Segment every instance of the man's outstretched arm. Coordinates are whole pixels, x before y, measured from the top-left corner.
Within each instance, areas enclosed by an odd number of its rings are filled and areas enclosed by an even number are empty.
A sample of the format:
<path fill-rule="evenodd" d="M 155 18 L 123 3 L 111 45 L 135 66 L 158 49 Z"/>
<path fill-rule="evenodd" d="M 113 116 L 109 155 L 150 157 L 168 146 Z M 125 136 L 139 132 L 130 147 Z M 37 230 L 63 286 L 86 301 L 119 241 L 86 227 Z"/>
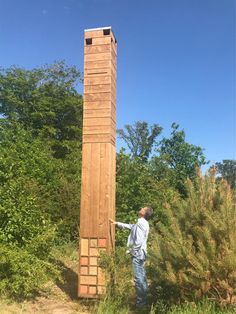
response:
<path fill-rule="evenodd" d="M 127 229 L 131 230 L 131 228 L 132 228 L 134 224 L 130 224 L 119 222 L 117 222 L 111 219 L 109 219 L 110 223 L 111 223 L 118 226 L 118 227 L 123 229 Z"/>

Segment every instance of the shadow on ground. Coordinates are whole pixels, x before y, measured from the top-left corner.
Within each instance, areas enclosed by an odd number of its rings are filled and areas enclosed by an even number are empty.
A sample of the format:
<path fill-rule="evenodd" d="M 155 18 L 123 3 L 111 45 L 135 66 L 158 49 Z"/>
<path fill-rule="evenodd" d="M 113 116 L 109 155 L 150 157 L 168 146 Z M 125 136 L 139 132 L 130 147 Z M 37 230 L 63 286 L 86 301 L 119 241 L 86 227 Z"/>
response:
<path fill-rule="evenodd" d="M 77 273 L 70 268 L 66 266 L 63 262 L 56 260 L 57 267 L 58 265 L 61 270 L 61 274 L 62 278 L 61 279 L 56 281 L 56 284 L 72 301 L 77 300 L 78 300 L 78 277 Z"/>

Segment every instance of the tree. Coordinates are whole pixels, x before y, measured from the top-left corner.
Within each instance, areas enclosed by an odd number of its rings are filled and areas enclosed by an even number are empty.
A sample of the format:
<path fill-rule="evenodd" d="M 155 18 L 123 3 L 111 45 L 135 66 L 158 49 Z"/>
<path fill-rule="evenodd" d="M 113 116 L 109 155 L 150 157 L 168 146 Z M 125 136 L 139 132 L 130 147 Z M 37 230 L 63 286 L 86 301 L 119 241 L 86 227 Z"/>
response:
<path fill-rule="evenodd" d="M 50 253 L 52 246 L 63 241 L 75 240 L 78 236 L 80 187 L 82 112 L 82 96 L 77 93 L 75 85 L 80 76 L 79 71 L 73 67 L 67 67 L 62 61 L 53 65 L 31 70 L 26 70 L 14 67 L 0 70 L 0 113 L 4 116 L 0 120 L 0 254 L 0 293 L 12 297 L 29 297 L 39 291 L 47 280 L 58 275 L 57 269 L 51 264 Z"/>
<path fill-rule="evenodd" d="M 236 262 L 236 217 L 234 201 L 234 196 L 227 182 L 223 180 L 219 182 L 216 179 L 213 169 L 210 174 L 203 177 L 199 174 L 194 186 L 190 180 L 186 183 L 187 199 L 176 199 L 176 202 L 165 206 L 165 210 L 167 217 L 167 224 L 159 223 L 155 226 L 159 233 L 154 236 L 152 244 L 151 257 L 151 270 L 154 295 L 158 288 L 163 297 L 170 302 L 189 301 L 198 300 L 204 297 L 208 297 L 222 304 L 228 303 L 232 303 L 235 296 L 236 276 L 235 268 Z"/>
<path fill-rule="evenodd" d="M 54 244 L 56 236 L 56 223 L 52 221 L 52 214 L 57 207 L 53 198 L 58 184 L 58 165 L 60 161 L 52 157 L 50 149 L 43 141 L 33 138 L 31 133 L 23 128 L 17 123 L 10 123 L 4 119 L 0 122 L 0 144 L 1 148 L 0 153 L 0 293 L 12 297 L 28 297 L 33 295 L 42 288 L 43 284 L 53 276 L 58 273 L 55 268 L 49 261 L 51 249 Z"/>
<path fill-rule="evenodd" d="M 33 130 L 35 136 L 42 136 L 44 140 L 50 141 L 52 147 L 57 158 L 64 158 L 66 154 L 70 153 L 76 145 L 81 144 L 82 128 L 82 97 L 76 90 L 76 84 L 80 79 L 80 72 L 74 67 L 66 66 L 64 62 L 57 62 L 51 65 L 30 70 L 26 70 L 18 67 L 11 67 L 7 69 L 0 69 L 0 113 L 10 121 L 16 121 L 22 124 L 25 128 Z"/>
<path fill-rule="evenodd" d="M 148 123 L 144 121 L 139 121 L 132 125 L 125 125 L 123 129 L 118 129 L 117 132 L 119 137 L 124 140 L 130 150 L 132 157 L 139 157 L 143 162 L 147 161 L 152 151 L 155 142 L 157 137 L 161 132 L 162 128 L 156 124 L 152 125 L 149 129 Z"/>
<path fill-rule="evenodd" d="M 236 160 L 223 160 L 222 162 L 218 162 L 212 167 L 216 167 L 217 171 L 221 176 L 224 179 L 230 184 L 231 188 L 235 188 L 236 186 Z"/>
<path fill-rule="evenodd" d="M 122 149 L 121 152 L 117 154 L 116 191 L 116 197 L 117 219 L 119 221 L 134 222 L 137 218 L 137 211 L 144 206 L 150 206 L 154 208 L 154 216 L 152 220 L 152 223 L 160 220 L 165 222 L 165 214 L 163 207 L 166 202 L 171 202 L 175 198 L 177 194 L 172 187 L 169 186 L 168 180 L 157 180 L 153 175 L 152 170 L 148 162 L 146 163 L 141 162 L 138 157 L 134 158 L 127 154 L 126 155 Z M 117 229 L 117 241 L 120 245 L 121 241 L 124 244 L 125 237 Z"/>
<path fill-rule="evenodd" d="M 165 164 L 166 164 L 168 168 L 173 170 L 173 183 L 180 193 L 185 194 L 185 181 L 188 177 L 193 180 L 196 176 L 196 169 L 207 163 L 201 147 L 186 142 L 185 137 L 185 133 L 183 130 L 179 131 L 179 125 L 173 123 L 172 126 L 171 138 L 163 138 L 159 145 L 158 150 L 159 154 L 158 158 Z"/>

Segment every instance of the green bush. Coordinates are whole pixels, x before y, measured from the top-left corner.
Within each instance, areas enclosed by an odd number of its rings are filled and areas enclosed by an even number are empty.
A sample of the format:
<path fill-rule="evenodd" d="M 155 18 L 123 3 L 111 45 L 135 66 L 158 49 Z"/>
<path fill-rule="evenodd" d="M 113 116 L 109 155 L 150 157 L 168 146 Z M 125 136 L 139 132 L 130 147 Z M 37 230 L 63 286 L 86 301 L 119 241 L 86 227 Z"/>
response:
<path fill-rule="evenodd" d="M 206 300 L 196 304 L 194 303 L 187 303 L 183 305 L 179 306 L 172 306 L 168 312 L 168 314 L 216 314 L 231 314 L 235 313 L 235 309 L 219 308 L 214 302 L 210 302 Z M 158 310 L 157 313 L 159 313 Z"/>
<path fill-rule="evenodd" d="M 108 254 L 102 254 L 101 257 L 100 265 L 105 272 L 107 280 L 106 293 L 106 297 L 99 303 L 98 307 L 100 312 L 98 313 L 103 313 L 102 309 L 104 309 L 106 304 L 116 312 L 113 313 L 119 313 L 118 310 L 122 308 L 127 309 L 127 305 L 132 297 L 134 293 L 132 275 L 131 261 L 129 256 L 125 253 L 125 248 L 117 247 L 115 251 L 111 252 Z M 108 313 L 110 312 L 103 312 Z"/>
<path fill-rule="evenodd" d="M 20 249 L 16 247 L 8 247 L 4 245 L 0 244 L 0 293 L 8 297 L 18 299 L 28 298 L 34 296 L 39 290 L 43 288 L 44 284 L 51 278 L 55 278 L 59 276 L 58 270 L 48 262 L 38 258 L 34 255 L 30 253 L 23 249 Z"/>
<path fill-rule="evenodd" d="M 168 180 L 160 180 L 156 179 L 153 173 L 153 168 L 152 164 L 146 163 L 142 163 L 139 158 L 131 158 L 131 156 L 126 154 L 121 149 L 121 152 L 117 154 L 116 198 L 116 203 L 117 211 L 116 220 L 129 223 L 134 223 L 137 219 L 137 213 L 140 208 L 146 206 L 151 206 L 154 210 L 154 214 L 152 218 L 151 224 L 159 220 L 163 222 L 166 220 L 166 216 L 162 206 L 167 202 L 172 202 L 172 200 L 176 198 L 177 192 L 169 186 Z M 116 241 L 118 245 L 126 246 L 128 232 L 117 229 L 116 236 Z"/>
<path fill-rule="evenodd" d="M 228 184 L 224 181 L 216 182 L 214 171 L 204 177 L 199 174 L 195 188 L 190 180 L 186 186 L 188 194 L 187 199 L 178 199 L 172 206 L 166 205 L 167 224 L 158 223 L 157 227 L 158 231 L 154 237 L 151 248 L 151 264 L 150 269 L 152 276 L 152 283 L 154 298 L 159 292 L 159 297 L 163 298 L 169 302 L 190 301 L 200 300 L 204 297 L 208 297 L 213 300 L 221 304 L 226 304 L 234 302 L 236 293 L 236 273 L 235 269 L 236 261 L 236 217 L 235 206 L 233 200 L 233 194 Z"/>
<path fill-rule="evenodd" d="M 41 208 L 37 192 L 29 184 L 34 183 L 33 179 L 29 180 L 24 174 L 11 179 L 6 180 L 0 187 L 0 293 L 8 297 L 20 299 L 30 297 L 40 290 L 49 279 L 55 277 L 58 273 L 57 269 L 49 262 L 50 254 L 56 235 L 56 229 L 51 222 L 49 214 L 46 214 Z"/>

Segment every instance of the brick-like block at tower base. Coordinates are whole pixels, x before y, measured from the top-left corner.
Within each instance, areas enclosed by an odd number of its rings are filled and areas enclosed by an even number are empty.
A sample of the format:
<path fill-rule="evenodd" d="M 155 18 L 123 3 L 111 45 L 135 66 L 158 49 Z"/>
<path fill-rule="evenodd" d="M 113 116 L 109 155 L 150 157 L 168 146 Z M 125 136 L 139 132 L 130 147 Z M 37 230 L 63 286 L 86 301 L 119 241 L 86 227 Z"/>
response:
<path fill-rule="evenodd" d="M 108 251 L 114 246 L 114 227 L 109 222 L 109 218 L 115 219 L 115 177 L 116 151 L 115 147 L 116 133 L 116 59 L 117 43 L 110 26 L 105 28 L 85 30 L 84 47 L 84 96 L 83 129 L 82 168 L 81 200 L 80 209 L 80 222 L 79 275 L 79 287 L 78 291 L 79 297 L 95 297 L 101 294 L 105 291 L 105 276 L 99 266 L 99 261 L 101 252 Z"/>

